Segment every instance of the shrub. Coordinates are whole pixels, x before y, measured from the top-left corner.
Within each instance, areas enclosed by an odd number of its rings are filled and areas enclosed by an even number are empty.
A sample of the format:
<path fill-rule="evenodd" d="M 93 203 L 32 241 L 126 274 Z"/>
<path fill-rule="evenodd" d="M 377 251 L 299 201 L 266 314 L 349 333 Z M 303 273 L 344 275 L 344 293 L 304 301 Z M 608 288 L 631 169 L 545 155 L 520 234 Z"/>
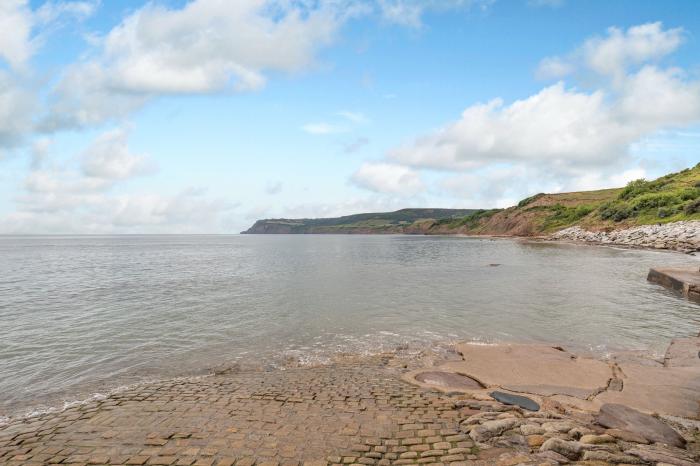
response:
<path fill-rule="evenodd" d="M 522 200 L 518 203 L 518 207 L 524 207 L 545 195 L 545 193 L 539 193 L 532 196 L 526 198 Z"/>
<path fill-rule="evenodd" d="M 634 200 L 631 207 L 636 211 L 638 211 L 655 208 L 669 206 L 681 203 L 682 201 L 681 197 L 674 193 L 648 193 L 641 195 Z"/>
<path fill-rule="evenodd" d="M 635 180 L 629 182 L 619 195 L 619 198 L 622 199 L 627 200 L 649 191 L 651 182 L 647 182 L 644 178 Z"/>
<path fill-rule="evenodd" d="M 627 203 L 618 201 L 615 201 L 604 204 L 600 209 L 600 215 L 603 220 L 611 220 L 618 222 L 630 217 L 634 215 L 635 213 L 633 209 Z"/>
<path fill-rule="evenodd" d="M 657 214 L 658 217 L 661 218 L 665 218 L 670 216 L 674 214 L 673 213 L 670 209 L 666 208 L 659 208 Z"/>
<path fill-rule="evenodd" d="M 686 204 L 684 208 L 684 212 L 689 215 L 697 213 L 700 213 L 700 199 L 696 199 Z"/>

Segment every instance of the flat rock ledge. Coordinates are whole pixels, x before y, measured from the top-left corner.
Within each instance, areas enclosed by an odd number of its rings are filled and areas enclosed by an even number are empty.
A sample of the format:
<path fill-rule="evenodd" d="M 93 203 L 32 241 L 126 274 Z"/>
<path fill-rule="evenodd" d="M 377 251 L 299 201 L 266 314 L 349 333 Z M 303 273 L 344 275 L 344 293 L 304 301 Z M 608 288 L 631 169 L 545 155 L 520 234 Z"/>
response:
<path fill-rule="evenodd" d="M 606 244 L 613 244 L 637 247 L 674 250 L 688 253 L 700 251 L 700 221 L 685 221 L 656 225 L 648 225 L 626 229 L 607 231 L 589 231 L 577 226 L 571 227 L 554 233 L 547 238 L 551 240 L 558 240 Z"/>
<path fill-rule="evenodd" d="M 420 377 L 427 369 L 416 369 L 403 375 L 405 380 L 423 387 L 447 391 L 458 391 L 486 396 L 496 390 L 530 397 L 543 408 L 549 403 L 555 403 L 590 412 L 597 412 L 604 403 L 619 403 L 648 414 L 655 413 L 700 421 L 700 337 L 674 339 L 670 344 L 663 361 L 623 354 L 614 355 L 605 360 L 577 355 L 562 348 L 539 344 L 513 344 L 505 343 L 492 345 L 465 343 L 455 345 L 462 361 L 450 361 L 430 369 L 431 378 Z M 430 383 L 441 370 L 445 374 L 440 380 L 451 380 L 448 374 L 458 374 L 478 382 L 482 389 L 467 389 L 456 385 Z"/>

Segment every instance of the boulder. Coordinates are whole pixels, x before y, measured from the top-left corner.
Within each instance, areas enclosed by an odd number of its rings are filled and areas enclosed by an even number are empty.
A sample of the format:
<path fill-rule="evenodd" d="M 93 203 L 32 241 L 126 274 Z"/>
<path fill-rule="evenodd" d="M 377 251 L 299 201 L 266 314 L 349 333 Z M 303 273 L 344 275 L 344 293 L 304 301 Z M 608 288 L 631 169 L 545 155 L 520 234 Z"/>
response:
<path fill-rule="evenodd" d="M 521 419 L 498 419 L 500 420 L 487 421 L 482 424 L 472 428 L 469 434 L 472 439 L 477 442 L 483 443 L 494 437 L 500 436 L 504 432 L 517 426 L 521 423 Z"/>
<path fill-rule="evenodd" d="M 575 460 L 579 458 L 582 449 L 580 443 L 575 441 L 568 441 L 556 438 L 549 438 L 540 448 L 540 452 L 553 451 L 571 460 Z"/>
<path fill-rule="evenodd" d="M 617 429 L 605 429 L 605 434 L 609 435 L 615 438 L 628 442 L 633 443 L 648 444 L 649 442 L 647 439 L 640 435 L 635 433 L 623 430 Z"/>
<path fill-rule="evenodd" d="M 544 433 L 546 431 L 540 425 L 534 424 L 525 424 L 520 426 L 520 430 L 522 434 L 527 436 L 532 435 L 540 435 Z"/>
<path fill-rule="evenodd" d="M 579 441 L 584 444 L 590 444 L 595 445 L 600 444 L 611 443 L 615 441 L 615 440 L 612 436 L 603 434 L 604 435 L 598 435 L 588 434 L 582 436 Z"/>
<path fill-rule="evenodd" d="M 648 415 L 621 404 L 608 403 L 602 406 L 596 420 L 601 425 L 605 427 L 623 430 L 637 434 L 652 442 L 661 443 L 679 447 L 684 447 L 686 443 L 685 439 L 669 426 L 653 416 Z"/>
<path fill-rule="evenodd" d="M 636 447 L 625 451 L 625 455 L 635 456 L 648 463 L 663 463 L 678 466 L 697 466 L 698 462 L 681 450 L 674 449 L 660 448 L 656 446 L 646 446 L 640 445 Z"/>

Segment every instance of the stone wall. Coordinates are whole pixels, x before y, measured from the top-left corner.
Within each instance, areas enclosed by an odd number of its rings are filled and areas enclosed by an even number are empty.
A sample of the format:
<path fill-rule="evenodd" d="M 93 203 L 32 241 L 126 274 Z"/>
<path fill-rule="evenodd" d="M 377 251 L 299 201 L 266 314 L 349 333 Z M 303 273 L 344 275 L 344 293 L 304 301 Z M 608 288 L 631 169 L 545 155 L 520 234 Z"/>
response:
<path fill-rule="evenodd" d="M 616 244 L 641 247 L 676 250 L 684 252 L 700 251 L 700 221 L 686 221 L 657 225 L 649 225 L 607 232 L 601 231 L 589 231 L 576 226 L 559 231 L 549 236 L 550 240 L 562 240 L 609 244 Z"/>

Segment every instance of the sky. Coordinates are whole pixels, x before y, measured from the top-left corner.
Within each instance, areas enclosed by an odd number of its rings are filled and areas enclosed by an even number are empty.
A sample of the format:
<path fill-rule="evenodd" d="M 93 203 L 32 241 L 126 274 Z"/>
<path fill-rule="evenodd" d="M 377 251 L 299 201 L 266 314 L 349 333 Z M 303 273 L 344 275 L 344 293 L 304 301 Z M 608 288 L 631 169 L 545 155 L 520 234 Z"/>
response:
<path fill-rule="evenodd" d="M 482 208 L 506 207 L 531 194 L 618 187 L 633 179 L 652 178 L 698 164 L 700 155 L 700 1 L 523 0 L 164 0 L 149 2 L 133 0 L 0 0 L 0 234 L 238 233 L 260 218 L 321 217 L 413 207 Z"/>

